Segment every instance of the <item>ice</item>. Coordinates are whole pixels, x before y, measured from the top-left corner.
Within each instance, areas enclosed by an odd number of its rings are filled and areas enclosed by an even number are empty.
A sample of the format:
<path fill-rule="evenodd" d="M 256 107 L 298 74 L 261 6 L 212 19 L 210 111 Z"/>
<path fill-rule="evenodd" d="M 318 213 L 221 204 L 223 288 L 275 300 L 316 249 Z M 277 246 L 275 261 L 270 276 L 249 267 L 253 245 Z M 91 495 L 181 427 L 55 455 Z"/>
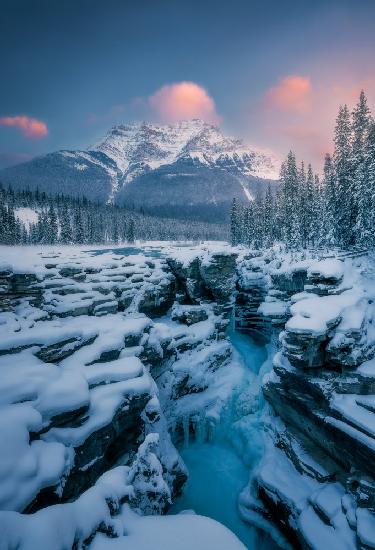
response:
<path fill-rule="evenodd" d="M 223 523 L 232 530 L 248 548 L 256 548 L 260 550 L 269 550 L 277 548 L 270 538 L 257 532 L 253 527 L 243 522 L 239 516 L 238 497 L 240 492 L 248 483 L 251 469 L 255 466 L 263 452 L 262 437 L 260 432 L 261 420 L 258 413 L 259 399 L 261 380 L 266 369 L 272 366 L 266 361 L 267 353 L 263 346 L 259 346 L 250 338 L 231 329 L 229 333 L 232 343 L 235 347 L 233 358 L 227 366 L 220 368 L 220 374 L 203 394 L 187 395 L 179 400 L 178 413 L 185 411 L 182 421 L 184 439 L 180 451 L 189 471 L 190 477 L 183 494 L 172 507 L 172 513 L 188 509 L 192 509 L 199 514 L 208 515 Z M 221 396 L 220 407 L 216 396 Z M 193 412 L 205 410 L 205 414 Z"/>
<path fill-rule="evenodd" d="M 256 533 L 239 519 L 237 504 L 238 495 L 248 481 L 249 475 L 248 469 L 230 444 L 217 442 L 209 443 L 192 442 L 187 448 L 181 451 L 182 457 L 189 470 L 189 479 L 183 495 L 172 507 L 171 512 L 173 514 L 192 508 L 197 514 L 212 517 L 224 524 L 238 535 L 242 535 L 241 539 L 249 549 L 253 547 Z"/>

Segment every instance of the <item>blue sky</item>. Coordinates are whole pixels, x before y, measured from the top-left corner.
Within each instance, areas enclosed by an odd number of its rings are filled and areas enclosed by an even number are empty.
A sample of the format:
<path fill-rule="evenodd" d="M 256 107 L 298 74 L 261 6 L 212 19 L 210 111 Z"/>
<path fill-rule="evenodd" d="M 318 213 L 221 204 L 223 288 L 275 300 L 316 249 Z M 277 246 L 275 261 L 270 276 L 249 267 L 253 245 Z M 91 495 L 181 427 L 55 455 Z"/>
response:
<path fill-rule="evenodd" d="M 346 101 L 352 105 L 361 88 L 365 87 L 372 107 L 375 99 L 375 2 L 370 0 L 293 0 L 177 1 L 149 0 L 0 0 L 0 64 L 2 74 L 0 92 L 0 167 L 60 148 L 84 148 L 95 142 L 114 123 L 141 119 L 166 122 L 191 116 L 199 116 L 218 123 L 229 133 L 284 156 L 291 147 L 308 161 L 319 162 L 324 151 L 330 147 L 330 137 L 338 104 Z"/>

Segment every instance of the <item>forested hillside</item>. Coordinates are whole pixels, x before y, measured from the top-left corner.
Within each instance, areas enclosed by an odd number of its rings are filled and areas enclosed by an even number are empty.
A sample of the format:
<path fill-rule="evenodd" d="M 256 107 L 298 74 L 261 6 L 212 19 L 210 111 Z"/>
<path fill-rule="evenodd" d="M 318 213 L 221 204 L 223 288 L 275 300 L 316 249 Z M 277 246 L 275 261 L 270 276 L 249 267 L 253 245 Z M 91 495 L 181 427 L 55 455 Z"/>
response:
<path fill-rule="evenodd" d="M 93 203 L 84 198 L 72 198 L 61 195 L 49 196 L 45 193 L 26 191 L 15 192 L 0 186 L 0 244 L 7 244 L 86 244 L 132 242 L 136 239 L 149 240 L 197 240 L 201 239 L 220 240 L 228 238 L 227 227 L 223 225 L 194 222 L 186 222 L 165 218 L 155 218 L 144 214 L 140 211 L 134 211 L 108 204 Z"/>

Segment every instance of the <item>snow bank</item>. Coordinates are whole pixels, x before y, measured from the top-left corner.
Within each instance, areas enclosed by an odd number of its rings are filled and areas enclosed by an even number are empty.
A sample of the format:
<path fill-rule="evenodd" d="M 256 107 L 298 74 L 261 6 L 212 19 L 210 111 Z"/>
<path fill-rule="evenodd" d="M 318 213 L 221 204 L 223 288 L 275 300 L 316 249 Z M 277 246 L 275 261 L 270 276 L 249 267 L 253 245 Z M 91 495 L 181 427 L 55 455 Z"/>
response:
<path fill-rule="evenodd" d="M 47 507 L 33 514 L 26 515 L 15 512 L 0 512 L 0 550 L 8 550 L 12 548 L 21 548 L 25 550 L 35 550 L 41 548 L 48 550 L 64 550 L 75 547 L 81 548 L 84 543 L 94 550 L 117 548 L 158 549 L 162 550 L 189 549 L 193 548 L 202 549 L 220 547 L 229 550 L 241 550 L 245 548 L 230 531 L 215 521 L 195 515 L 161 516 L 143 517 L 136 514 L 125 502 L 137 504 L 149 494 L 159 495 L 163 498 L 169 498 L 169 490 L 163 479 L 163 469 L 156 454 L 160 436 L 156 434 L 149 434 L 141 446 L 131 467 L 119 466 L 101 476 L 94 486 L 84 493 L 74 502 Z M 91 539 L 100 527 L 101 532 Z"/>
<path fill-rule="evenodd" d="M 128 508 L 124 508 L 121 519 L 127 531 L 126 536 L 115 539 L 110 539 L 101 534 L 97 534 L 91 546 L 91 550 L 124 550 L 128 548 L 133 550 L 192 550 L 222 549 L 229 550 L 244 550 L 245 546 L 240 542 L 234 534 L 221 524 L 209 518 L 188 513 L 163 517 L 143 517 L 137 516 Z"/>
<path fill-rule="evenodd" d="M 344 309 L 353 306 L 359 302 L 363 295 L 362 289 L 358 289 L 349 290 L 339 295 L 321 296 L 317 296 L 313 295 L 309 298 L 305 298 L 293 304 L 290 309 L 292 317 L 286 324 L 286 330 L 295 333 L 306 333 L 318 336 L 326 334 L 327 330 L 338 324 Z"/>

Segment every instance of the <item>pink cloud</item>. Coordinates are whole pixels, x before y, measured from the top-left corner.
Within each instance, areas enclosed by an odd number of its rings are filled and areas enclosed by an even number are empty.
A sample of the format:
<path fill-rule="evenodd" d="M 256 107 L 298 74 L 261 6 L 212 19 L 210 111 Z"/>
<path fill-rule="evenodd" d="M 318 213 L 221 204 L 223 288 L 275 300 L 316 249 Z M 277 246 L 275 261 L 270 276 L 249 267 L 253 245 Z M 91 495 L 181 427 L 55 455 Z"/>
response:
<path fill-rule="evenodd" d="M 153 112 L 158 119 L 163 122 L 174 122 L 182 120 L 187 120 L 195 118 L 199 118 L 211 123 L 220 123 L 220 118 L 216 111 L 215 103 L 213 99 L 203 87 L 193 82 L 180 82 L 163 86 L 147 99 Z"/>
<path fill-rule="evenodd" d="M 267 90 L 265 94 L 265 104 L 268 108 L 300 113 L 303 113 L 308 111 L 311 105 L 311 91 L 312 93 L 310 78 L 296 75 L 291 75 L 281 79 L 278 84 Z"/>
<path fill-rule="evenodd" d="M 48 134 L 48 130 L 47 125 L 43 122 L 34 118 L 29 117 L 24 115 L 18 116 L 12 116 L 0 117 L 0 126 L 15 127 L 21 130 L 22 134 L 27 137 L 32 138 L 40 138 L 44 137 Z"/>
<path fill-rule="evenodd" d="M 369 73 L 356 74 L 354 70 L 349 70 L 345 67 L 332 69 L 332 64 L 325 67 L 320 64 L 315 69 L 311 68 L 309 77 L 293 76 L 286 76 L 272 87 L 264 91 L 258 103 L 249 105 L 249 119 L 248 126 L 253 135 L 249 134 L 247 139 L 271 148 L 283 158 L 291 148 L 295 151 L 299 159 L 308 162 L 312 162 L 316 170 L 321 170 L 325 152 L 333 152 L 333 135 L 336 118 L 340 104 L 347 103 L 350 111 L 358 101 L 360 90 L 364 89 L 369 101 L 369 106 L 375 115 L 375 78 Z"/>

